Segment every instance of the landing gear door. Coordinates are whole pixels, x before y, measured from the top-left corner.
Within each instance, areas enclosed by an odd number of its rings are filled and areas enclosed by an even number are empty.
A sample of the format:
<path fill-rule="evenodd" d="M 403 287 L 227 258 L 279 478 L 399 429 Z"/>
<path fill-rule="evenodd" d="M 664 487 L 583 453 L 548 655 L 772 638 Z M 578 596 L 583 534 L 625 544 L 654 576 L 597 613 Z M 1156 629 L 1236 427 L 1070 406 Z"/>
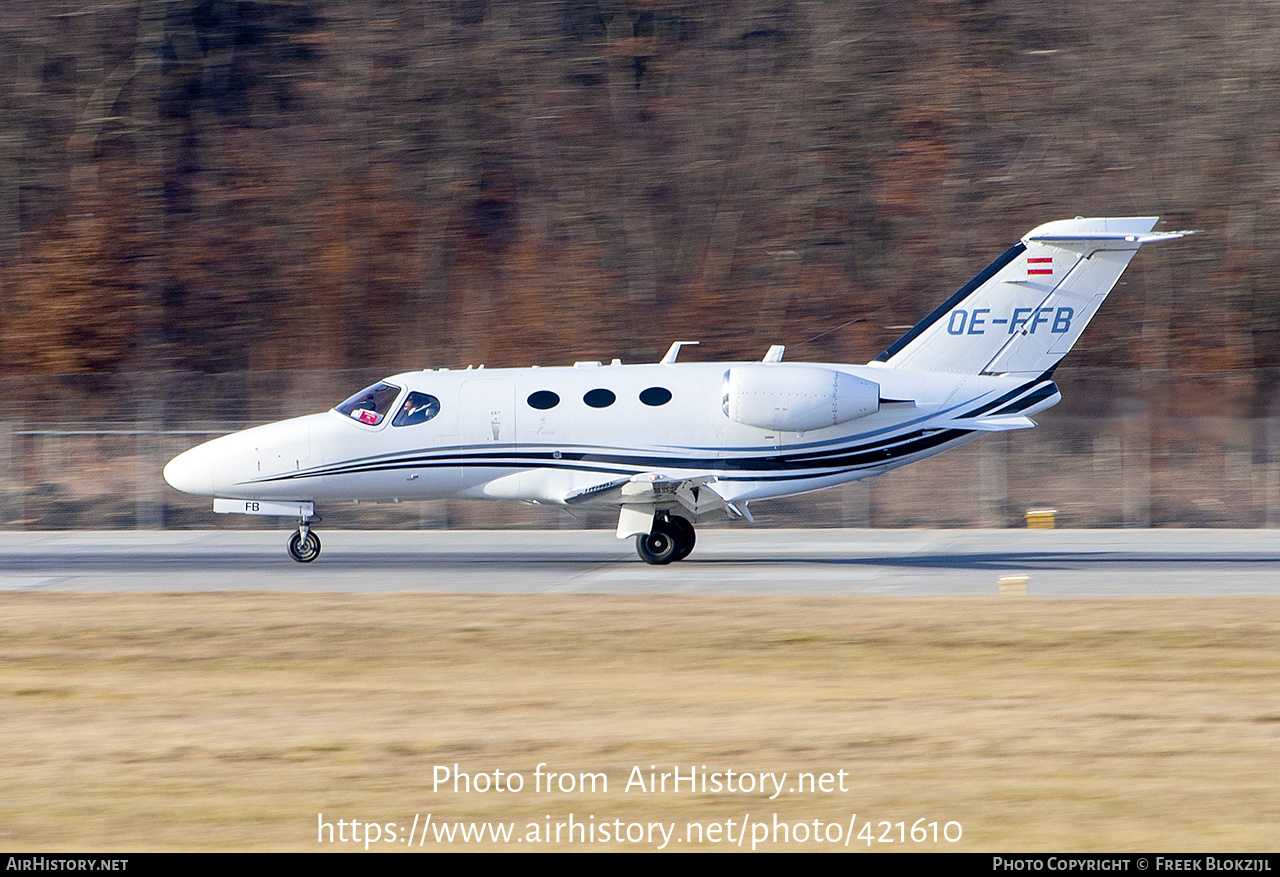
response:
<path fill-rule="evenodd" d="M 501 380 L 470 380 L 462 384 L 459 402 L 460 416 L 460 441 L 466 461 L 463 466 L 464 474 L 468 481 L 476 480 L 467 476 L 466 470 L 477 464 L 488 475 L 483 480 L 494 477 L 501 467 L 485 465 L 486 461 L 499 462 L 516 450 L 516 405 L 514 384 Z"/>

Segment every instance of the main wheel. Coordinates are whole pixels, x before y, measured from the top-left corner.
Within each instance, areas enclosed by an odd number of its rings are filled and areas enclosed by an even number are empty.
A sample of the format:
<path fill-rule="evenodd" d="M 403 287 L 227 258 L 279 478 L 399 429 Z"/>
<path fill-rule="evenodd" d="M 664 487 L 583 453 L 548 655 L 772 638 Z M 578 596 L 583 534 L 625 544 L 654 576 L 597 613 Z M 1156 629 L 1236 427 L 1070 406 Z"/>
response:
<path fill-rule="evenodd" d="M 693 524 L 681 516 L 672 515 L 669 520 L 677 532 L 679 547 L 675 561 L 682 560 L 690 554 L 694 547 L 696 540 L 696 533 Z"/>
<path fill-rule="evenodd" d="M 677 533 L 667 522 L 657 521 L 654 525 L 652 532 L 648 534 L 637 534 L 636 539 L 636 546 L 638 554 L 647 564 L 664 565 L 676 560 L 681 543 Z"/>
<path fill-rule="evenodd" d="M 305 539 L 301 532 L 295 532 L 288 541 L 288 552 L 294 560 L 303 563 L 309 563 L 317 558 L 321 550 L 321 541 L 315 532 L 308 530 Z"/>

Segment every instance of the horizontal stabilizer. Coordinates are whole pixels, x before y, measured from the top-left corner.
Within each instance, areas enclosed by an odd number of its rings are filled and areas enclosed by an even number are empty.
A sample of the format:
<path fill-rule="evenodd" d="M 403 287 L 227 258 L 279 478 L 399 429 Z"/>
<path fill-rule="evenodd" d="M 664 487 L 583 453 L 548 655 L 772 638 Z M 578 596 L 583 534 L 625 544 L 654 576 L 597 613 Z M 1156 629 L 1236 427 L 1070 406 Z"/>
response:
<path fill-rule="evenodd" d="M 1193 230 L 1165 232 L 1152 232 L 1144 234 L 1131 234 L 1119 232 L 1079 233 L 1075 234 L 1047 232 L 1029 234 L 1025 240 L 1046 243 L 1061 243 L 1078 242 L 1089 243 L 1109 241 L 1143 244 L 1175 239 L 1195 234 Z"/>
<path fill-rule="evenodd" d="M 965 419 L 958 419 L 947 423 L 948 428 L 976 431 L 992 432 L 1033 428 L 1037 425 L 1030 417 L 1019 415 L 994 416 Z"/>

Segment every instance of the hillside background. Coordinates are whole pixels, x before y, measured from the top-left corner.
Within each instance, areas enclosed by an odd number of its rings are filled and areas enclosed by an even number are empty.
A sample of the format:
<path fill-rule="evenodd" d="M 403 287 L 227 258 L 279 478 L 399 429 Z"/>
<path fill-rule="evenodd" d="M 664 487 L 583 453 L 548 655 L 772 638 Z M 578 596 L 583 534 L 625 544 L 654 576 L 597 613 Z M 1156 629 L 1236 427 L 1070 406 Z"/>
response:
<path fill-rule="evenodd" d="M 7 0 L 0 21 L 0 394 L 0 527 L 209 526 L 207 502 L 177 494 L 158 478 L 165 460 L 214 433 L 326 408 L 384 374 L 420 367 L 557 365 L 585 359 L 655 361 L 673 340 L 701 339 L 682 359 L 758 359 L 771 343 L 787 344 L 789 359 L 866 362 L 1034 225 L 1074 215 L 1161 215 L 1164 227 L 1204 233 L 1142 251 L 1056 378 L 1065 397 L 1032 434 L 993 437 L 882 479 L 769 505 L 776 521 L 811 526 L 1018 526 L 1027 507 L 1057 506 L 1065 526 L 1280 526 L 1280 300 L 1272 286 L 1280 245 L 1280 5 L 1259 3 L 991 2 L 353 2 L 349 0 Z M 606 521 L 537 518 L 537 510 L 448 502 L 324 511 L 330 526 L 613 526 Z"/>
<path fill-rule="evenodd" d="M 702 339 L 696 358 L 758 358 L 770 343 L 788 343 L 793 358 L 865 362 L 1033 225 L 1073 215 L 1160 214 L 1166 228 L 1201 228 L 1202 236 L 1143 251 L 1071 360 L 1072 365 L 1193 375 L 1232 373 L 1233 394 L 1191 393 L 1190 408 L 1270 414 L 1270 367 L 1280 366 L 1280 298 L 1271 285 L 1280 250 L 1280 6 L 1253 3 L 981 2 L 862 3 L 468 2 L 9 0 L 0 28 L 0 375 L 184 372 L 551 364 L 589 358 L 653 361 L 674 339 Z"/>

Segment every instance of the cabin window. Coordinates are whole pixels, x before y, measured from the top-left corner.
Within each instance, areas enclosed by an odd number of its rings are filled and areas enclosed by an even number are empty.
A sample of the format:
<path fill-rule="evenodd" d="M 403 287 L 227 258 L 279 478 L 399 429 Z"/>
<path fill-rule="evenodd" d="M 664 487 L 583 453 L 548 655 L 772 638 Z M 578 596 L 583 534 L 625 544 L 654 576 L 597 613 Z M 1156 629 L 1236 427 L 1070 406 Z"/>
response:
<path fill-rule="evenodd" d="M 642 391 L 639 395 L 640 400 L 643 404 L 654 407 L 664 405 L 672 399 L 672 394 L 668 389 L 661 387 L 651 387 Z"/>
<path fill-rule="evenodd" d="M 440 412 L 440 402 L 436 397 L 422 392 L 410 392 L 393 421 L 393 426 L 399 427 L 423 423 L 435 417 Z"/>
<path fill-rule="evenodd" d="M 604 408 L 613 404 L 616 400 L 615 394 L 609 390 L 601 388 L 597 388 L 587 392 L 583 398 L 585 403 L 589 406 L 595 408 Z"/>
<path fill-rule="evenodd" d="M 401 389 L 385 382 L 380 382 L 352 396 L 335 408 L 337 411 L 367 425 L 379 425 L 390 410 Z"/>
<path fill-rule="evenodd" d="M 527 403 L 530 407 L 541 410 L 545 410 L 550 409 L 558 405 L 560 401 L 560 397 L 552 391 L 543 390 L 532 393 L 527 399 Z"/>

